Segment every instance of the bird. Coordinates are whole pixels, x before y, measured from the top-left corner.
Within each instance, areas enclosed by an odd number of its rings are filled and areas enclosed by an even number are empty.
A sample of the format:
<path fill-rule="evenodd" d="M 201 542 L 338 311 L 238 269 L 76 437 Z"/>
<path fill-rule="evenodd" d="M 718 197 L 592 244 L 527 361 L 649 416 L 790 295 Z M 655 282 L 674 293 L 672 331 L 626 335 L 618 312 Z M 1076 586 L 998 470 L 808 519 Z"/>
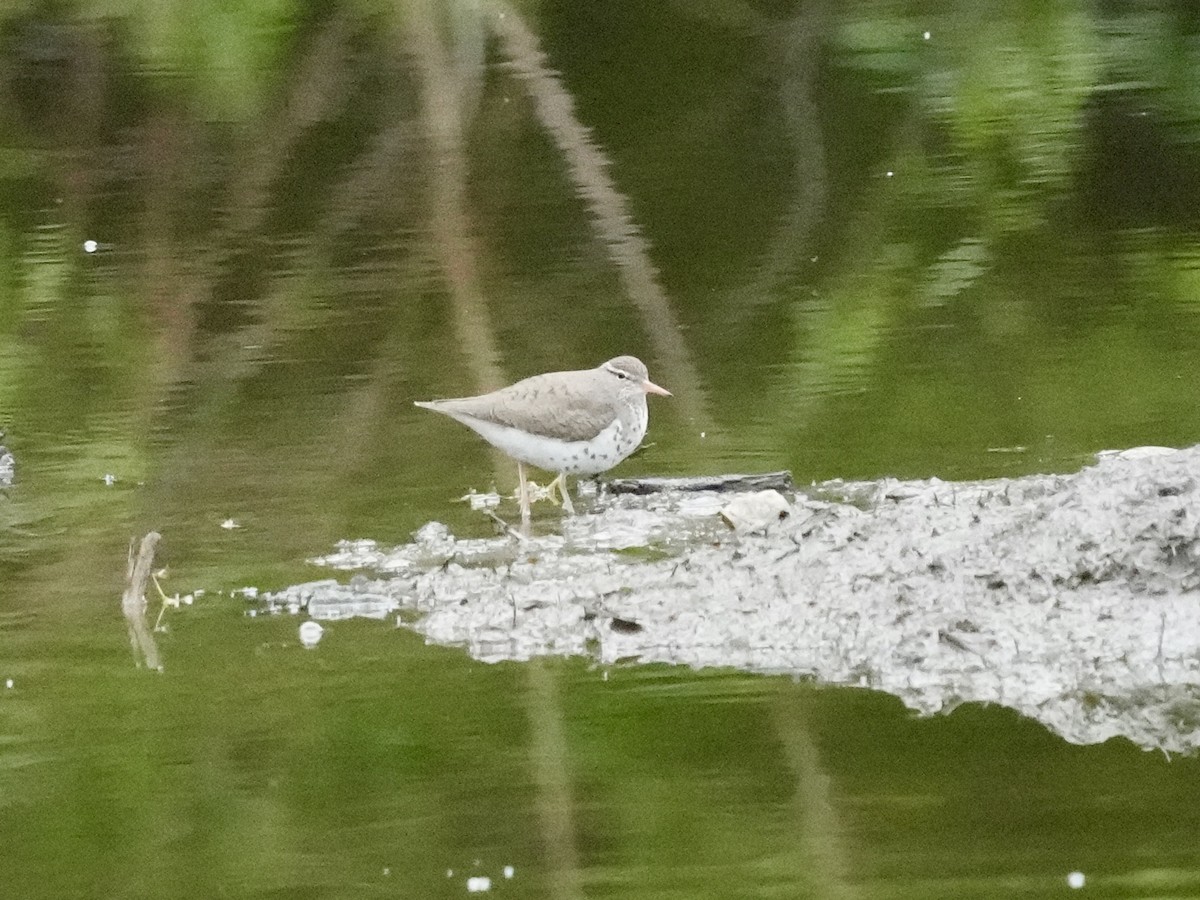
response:
<path fill-rule="evenodd" d="M 632 454 L 643 440 L 648 424 L 647 394 L 671 396 L 670 392 L 651 381 L 645 364 L 629 355 L 615 357 L 592 369 L 551 372 L 535 375 L 498 390 L 476 396 L 414 402 L 416 406 L 443 414 L 465 425 L 517 462 L 522 522 L 528 522 L 530 514 L 526 465 L 557 473 L 548 489 L 552 498 L 557 487 L 566 513 L 575 514 L 565 481 L 566 475 L 592 475 L 607 471 Z"/>

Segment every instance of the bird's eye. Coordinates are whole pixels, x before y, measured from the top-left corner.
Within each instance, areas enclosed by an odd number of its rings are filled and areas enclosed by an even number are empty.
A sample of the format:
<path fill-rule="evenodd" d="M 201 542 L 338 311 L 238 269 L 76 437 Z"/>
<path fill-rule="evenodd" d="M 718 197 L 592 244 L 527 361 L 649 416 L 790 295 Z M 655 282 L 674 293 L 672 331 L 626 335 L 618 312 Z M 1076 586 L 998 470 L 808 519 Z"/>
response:
<path fill-rule="evenodd" d="M 615 374 L 621 379 L 625 379 L 628 377 L 626 373 L 623 372 L 618 370 Z"/>

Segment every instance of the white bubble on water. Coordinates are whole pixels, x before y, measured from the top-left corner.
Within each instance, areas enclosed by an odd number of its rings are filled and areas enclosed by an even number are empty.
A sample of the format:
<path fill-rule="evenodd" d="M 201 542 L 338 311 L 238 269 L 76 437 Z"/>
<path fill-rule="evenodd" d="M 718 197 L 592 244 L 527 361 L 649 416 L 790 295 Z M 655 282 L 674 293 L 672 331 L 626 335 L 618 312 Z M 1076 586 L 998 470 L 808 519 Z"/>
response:
<path fill-rule="evenodd" d="M 307 648 L 315 647 L 320 641 L 323 635 L 324 630 L 319 623 L 310 620 L 303 623 L 299 628 L 299 637 L 302 644 Z"/>

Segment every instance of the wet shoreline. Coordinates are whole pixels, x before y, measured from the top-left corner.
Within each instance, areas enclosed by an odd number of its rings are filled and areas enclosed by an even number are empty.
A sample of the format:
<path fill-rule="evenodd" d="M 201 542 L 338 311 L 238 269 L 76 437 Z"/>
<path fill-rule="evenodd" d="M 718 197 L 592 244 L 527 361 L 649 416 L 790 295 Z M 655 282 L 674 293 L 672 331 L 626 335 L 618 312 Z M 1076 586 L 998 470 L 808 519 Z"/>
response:
<path fill-rule="evenodd" d="M 263 602 L 328 621 L 353 615 L 390 616 L 436 643 L 463 647 L 480 661 L 522 660 L 545 654 L 590 656 L 600 665 L 655 662 L 784 674 L 887 691 L 923 715 L 949 711 L 963 702 L 999 703 L 1034 718 L 1073 743 L 1095 743 L 1120 734 L 1142 747 L 1188 753 L 1200 743 L 1200 449 L 1142 448 L 1108 456 L 1077 473 L 958 483 L 935 480 L 818 484 L 794 493 L 786 516 L 751 532 L 733 532 L 717 514 L 730 497 L 714 492 L 602 495 L 585 514 L 562 521 L 561 533 L 521 541 L 511 538 L 458 540 L 437 522 L 425 526 L 409 544 L 388 550 L 369 541 L 345 542 L 318 563 L 358 573 L 346 584 L 330 579 L 267 594 Z"/>

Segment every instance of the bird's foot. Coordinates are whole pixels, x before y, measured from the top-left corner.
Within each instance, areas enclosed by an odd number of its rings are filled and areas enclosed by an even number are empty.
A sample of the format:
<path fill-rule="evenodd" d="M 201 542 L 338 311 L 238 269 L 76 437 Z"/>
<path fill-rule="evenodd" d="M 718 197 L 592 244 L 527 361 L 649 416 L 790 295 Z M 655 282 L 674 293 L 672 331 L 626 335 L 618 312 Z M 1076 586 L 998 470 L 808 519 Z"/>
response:
<path fill-rule="evenodd" d="M 575 515 L 575 511 L 569 494 L 569 490 L 566 484 L 564 473 L 559 473 L 553 481 L 548 485 L 547 490 L 549 496 L 553 501 L 555 490 L 557 489 L 564 511 L 571 515 Z"/>

